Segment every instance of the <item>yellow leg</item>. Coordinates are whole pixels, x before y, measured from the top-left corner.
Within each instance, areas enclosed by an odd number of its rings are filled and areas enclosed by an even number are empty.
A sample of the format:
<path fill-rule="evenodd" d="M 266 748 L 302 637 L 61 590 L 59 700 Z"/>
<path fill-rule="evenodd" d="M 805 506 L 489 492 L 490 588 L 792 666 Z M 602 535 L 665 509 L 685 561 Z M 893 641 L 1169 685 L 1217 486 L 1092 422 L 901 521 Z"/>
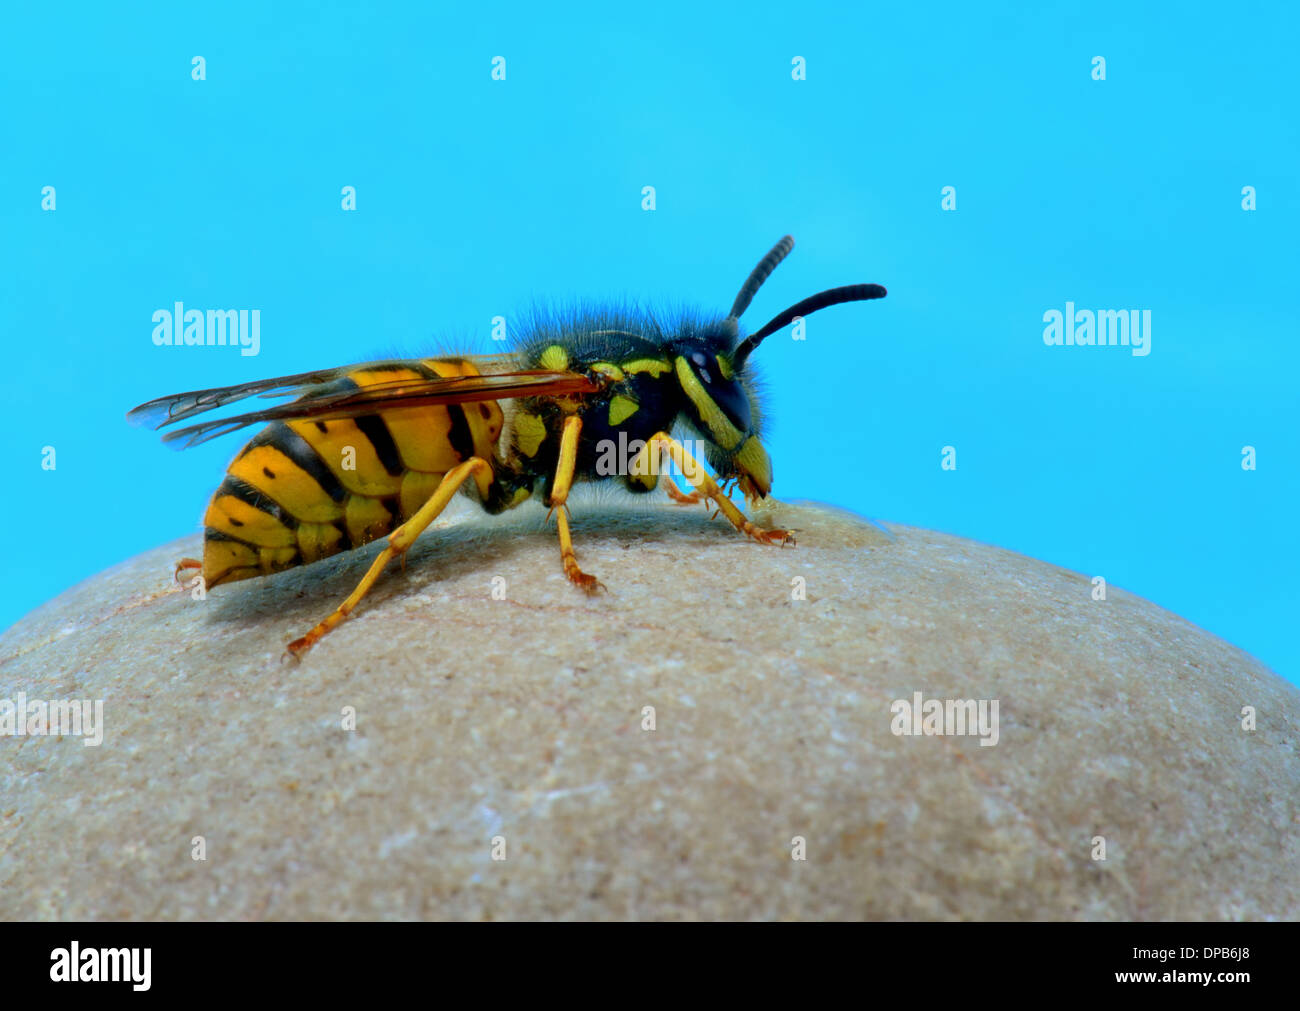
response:
<path fill-rule="evenodd" d="M 559 455 L 554 482 L 549 501 L 549 505 L 556 515 L 564 571 L 569 580 L 589 594 L 594 594 L 604 586 L 598 579 L 582 571 L 578 565 L 573 547 L 566 504 L 575 471 L 578 441 L 581 429 L 581 420 L 576 414 L 566 418 L 562 431 Z"/>
<path fill-rule="evenodd" d="M 669 475 L 664 475 L 659 482 L 671 500 L 676 504 L 686 506 L 693 505 L 705 499 L 703 493 L 697 490 L 687 494 L 682 493 L 678 487 L 675 480 Z"/>
<path fill-rule="evenodd" d="M 445 474 L 436 491 L 412 517 L 397 528 L 388 538 L 388 544 L 379 554 L 354 590 L 335 611 L 306 634 L 287 645 L 288 652 L 295 658 L 300 657 L 325 635 L 346 618 L 371 588 L 387 564 L 396 556 L 403 556 L 410 546 L 450 502 L 464 482 L 473 475 L 476 479 L 491 476 L 491 467 L 484 459 L 472 457 Z"/>
<path fill-rule="evenodd" d="M 633 464 L 635 474 L 651 474 L 650 468 L 658 465 L 657 454 L 666 453 L 696 489 L 697 493 L 707 502 L 711 499 L 737 530 L 762 543 L 782 545 L 795 543 L 793 536 L 786 530 L 765 530 L 750 522 L 730 500 L 704 468 L 675 440 L 666 432 L 659 432 L 649 439 Z"/>

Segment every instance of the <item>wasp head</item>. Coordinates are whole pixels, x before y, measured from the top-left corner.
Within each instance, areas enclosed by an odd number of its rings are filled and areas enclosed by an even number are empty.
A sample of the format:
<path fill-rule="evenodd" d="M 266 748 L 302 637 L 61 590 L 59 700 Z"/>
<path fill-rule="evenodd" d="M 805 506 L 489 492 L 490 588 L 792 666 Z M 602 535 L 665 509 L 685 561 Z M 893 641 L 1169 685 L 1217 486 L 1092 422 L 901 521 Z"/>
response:
<path fill-rule="evenodd" d="M 723 323 L 678 339 L 670 349 L 675 378 L 684 396 L 682 401 L 684 418 L 702 438 L 708 462 L 722 481 L 736 479 L 748 499 L 766 497 L 772 484 L 771 460 L 760 438 L 761 408 L 752 370 L 737 371 L 735 364 L 735 339 Z"/>
<path fill-rule="evenodd" d="M 832 305 L 884 297 L 887 289 L 877 284 L 850 285 L 820 292 L 786 309 L 753 334 L 742 338 L 738 321 L 765 280 L 793 248 L 794 239 L 785 235 L 753 269 L 735 300 L 727 318 L 701 327 L 688 327 L 669 345 L 676 378 L 685 397 L 685 418 L 704 437 L 708 461 L 723 481 L 735 479 L 748 499 L 767 497 L 772 483 L 771 460 L 760 439 L 761 411 L 749 358 L 764 338 L 795 320 Z"/>

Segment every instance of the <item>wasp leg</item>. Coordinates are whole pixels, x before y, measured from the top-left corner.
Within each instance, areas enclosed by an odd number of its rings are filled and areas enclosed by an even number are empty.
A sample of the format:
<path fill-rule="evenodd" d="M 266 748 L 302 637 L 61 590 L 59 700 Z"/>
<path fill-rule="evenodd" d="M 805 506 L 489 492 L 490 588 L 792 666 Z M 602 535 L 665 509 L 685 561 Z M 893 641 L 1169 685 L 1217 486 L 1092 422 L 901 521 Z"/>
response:
<path fill-rule="evenodd" d="M 202 560 L 186 557 L 176 561 L 174 572 L 174 578 L 176 582 L 184 585 L 181 575 L 182 571 L 187 570 L 197 570 L 201 573 L 203 566 Z"/>
<path fill-rule="evenodd" d="M 560 448 L 555 477 L 548 504 L 556 515 L 563 567 L 568 579 L 589 594 L 594 594 L 604 586 L 596 577 L 583 572 L 578 565 L 573 547 L 566 504 L 575 471 L 578 441 L 582 423 L 577 415 L 567 417 L 562 430 Z"/>
<path fill-rule="evenodd" d="M 668 496 L 675 504 L 686 506 L 693 505 L 705 500 L 706 496 L 701 492 L 697 490 L 687 494 L 682 493 L 678 487 L 675 480 L 668 475 L 664 475 L 660 482 Z"/>
<path fill-rule="evenodd" d="M 707 502 L 711 499 L 739 532 L 763 543 L 781 545 L 794 543 L 794 537 L 786 530 L 765 530 L 752 523 L 730 500 L 699 462 L 692 457 L 683 446 L 665 432 L 659 432 L 650 438 L 633 463 L 633 474 L 649 474 L 658 462 L 658 454 L 666 453 L 696 489 L 696 493 Z"/>
<path fill-rule="evenodd" d="M 335 611 L 304 636 L 291 642 L 286 649 L 294 658 L 300 657 L 325 635 L 346 618 L 371 588 L 389 561 L 398 556 L 403 556 L 410 546 L 450 502 L 464 482 L 472 476 L 482 482 L 491 478 L 491 467 L 483 458 L 472 457 L 445 474 L 435 492 L 411 518 L 397 528 L 388 538 L 388 544 L 379 554 L 354 590 Z"/>

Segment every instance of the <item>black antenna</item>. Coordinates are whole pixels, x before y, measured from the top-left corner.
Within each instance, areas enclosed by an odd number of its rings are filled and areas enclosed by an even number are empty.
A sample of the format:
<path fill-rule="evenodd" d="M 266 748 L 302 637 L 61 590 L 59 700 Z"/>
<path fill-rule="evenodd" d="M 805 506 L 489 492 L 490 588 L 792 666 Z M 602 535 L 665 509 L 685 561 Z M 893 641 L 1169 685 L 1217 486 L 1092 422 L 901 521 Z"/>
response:
<path fill-rule="evenodd" d="M 794 246 L 794 240 L 789 234 L 778 241 L 752 271 L 736 297 L 728 318 L 737 321 L 750 304 L 754 296 L 765 281 L 790 252 Z"/>
<path fill-rule="evenodd" d="M 781 329 L 797 317 L 805 317 L 821 309 L 846 302 L 862 301 L 886 297 L 887 291 L 883 286 L 876 284 L 856 284 L 826 290 L 805 299 L 786 309 L 741 343 L 733 354 L 733 368 L 740 371 L 748 357 L 764 338 Z"/>
<path fill-rule="evenodd" d="M 876 284 L 856 284 L 829 289 L 804 299 L 776 316 L 756 332 L 740 343 L 733 355 L 733 368 L 739 371 L 749 356 L 764 338 L 785 326 L 797 317 L 807 316 L 823 308 L 847 302 L 870 300 L 885 297 L 887 292 L 883 286 Z M 734 335 L 737 329 L 739 318 L 749 306 L 753 298 L 764 282 L 793 249 L 795 241 L 789 234 L 778 241 L 752 271 L 737 295 L 727 321 Z"/>

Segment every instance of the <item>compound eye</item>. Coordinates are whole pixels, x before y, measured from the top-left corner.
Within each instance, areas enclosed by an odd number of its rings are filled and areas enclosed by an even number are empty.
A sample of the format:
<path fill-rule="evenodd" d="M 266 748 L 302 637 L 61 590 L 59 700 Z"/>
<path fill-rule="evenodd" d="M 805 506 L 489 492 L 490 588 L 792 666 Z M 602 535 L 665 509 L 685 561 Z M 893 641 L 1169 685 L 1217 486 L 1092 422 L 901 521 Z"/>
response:
<path fill-rule="evenodd" d="M 698 352 L 693 352 L 690 356 L 690 361 L 694 366 L 697 374 L 705 383 L 711 383 L 712 379 L 709 372 L 709 360 L 705 354 Z"/>

